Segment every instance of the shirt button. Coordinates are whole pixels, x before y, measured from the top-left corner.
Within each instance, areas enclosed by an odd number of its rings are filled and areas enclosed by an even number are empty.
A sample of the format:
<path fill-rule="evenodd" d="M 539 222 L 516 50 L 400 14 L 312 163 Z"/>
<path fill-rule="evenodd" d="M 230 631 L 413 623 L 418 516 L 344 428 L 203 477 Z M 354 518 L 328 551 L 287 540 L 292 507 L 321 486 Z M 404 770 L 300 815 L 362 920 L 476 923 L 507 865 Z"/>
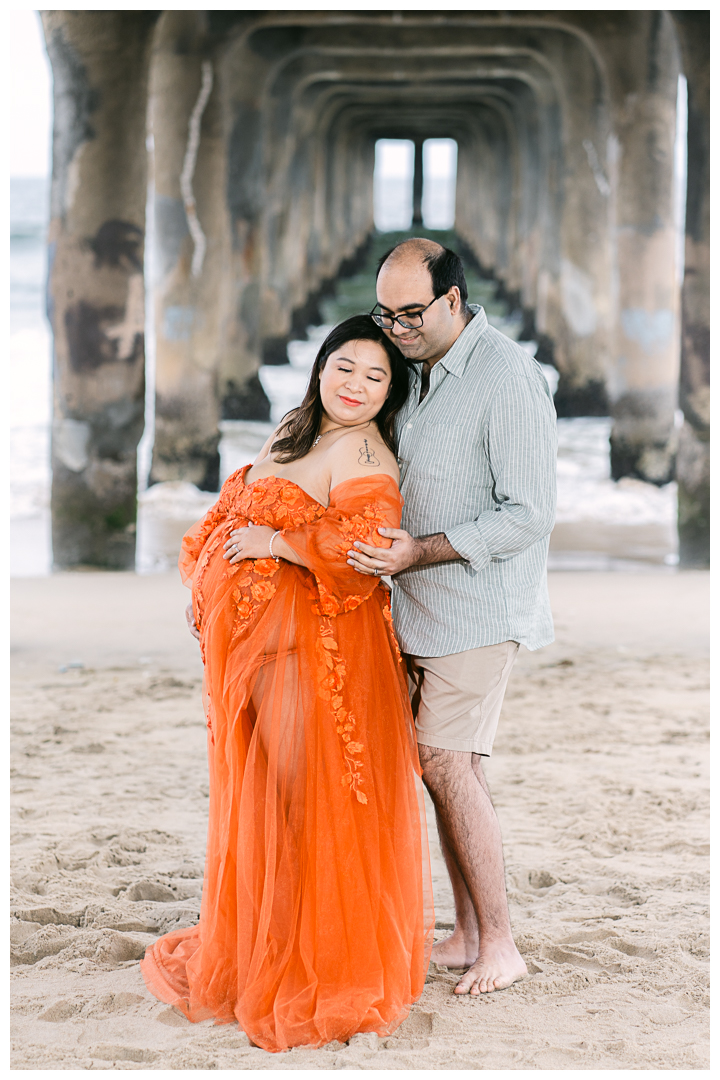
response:
<path fill-rule="evenodd" d="M 406 427 L 409 431 L 411 429 L 413 425 L 412 422 L 411 422 L 406 425 Z"/>

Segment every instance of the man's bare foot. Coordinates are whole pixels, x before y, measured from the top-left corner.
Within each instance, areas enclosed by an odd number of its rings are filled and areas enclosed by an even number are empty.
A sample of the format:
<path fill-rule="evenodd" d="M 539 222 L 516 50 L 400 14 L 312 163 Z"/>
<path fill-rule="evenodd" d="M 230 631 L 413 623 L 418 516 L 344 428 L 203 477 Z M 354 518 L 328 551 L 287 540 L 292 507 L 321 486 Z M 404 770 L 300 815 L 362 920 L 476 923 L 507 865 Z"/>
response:
<path fill-rule="evenodd" d="M 454 990 L 455 995 L 469 994 L 474 996 L 506 988 L 527 974 L 527 968 L 512 939 L 492 942 L 481 946 L 477 959 L 459 981 Z"/>
<path fill-rule="evenodd" d="M 451 968 L 466 968 L 474 962 L 478 955 L 478 942 L 476 937 L 474 941 L 469 941 L 457 927 L 448 937 L 437 943 L 432 947 L 431 959 L 438 964 Z"/>

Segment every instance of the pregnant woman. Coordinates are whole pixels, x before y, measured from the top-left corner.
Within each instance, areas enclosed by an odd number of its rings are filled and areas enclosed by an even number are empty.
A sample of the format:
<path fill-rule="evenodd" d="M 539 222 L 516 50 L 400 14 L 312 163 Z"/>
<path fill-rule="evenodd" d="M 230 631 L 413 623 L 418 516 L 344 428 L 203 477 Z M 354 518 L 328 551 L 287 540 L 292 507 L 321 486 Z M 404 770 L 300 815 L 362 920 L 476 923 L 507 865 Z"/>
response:
<path fill-rule="evenodd" d="M 214 508 L 185 536 L 179 565 L 193 597 L 188 617 L 204 658 L 210 782 L 209 829 L 200 924 L 165 935 L 148 950 L 141 966 L 147 987 L 161 1000 L 180 1008 L 190 1020 L 238 1021 L 253 1043 L 270 1051 L 346 1040 L 358 1032 L 392 1033 L 422 992 L 433 935 L 433 915 L 420 773 L 405 674 L 392 627 L 388 591 L 380 578 L 361 575 L 348 566 L 347 553 L 355 539 L 389 547 L 379 529 L 399 527 L 401 511 L 393 420 L 408 391 L 407 363 L 369 316 L 356 316 L 335 327 L 318 352 L 303 404 L 283 421 L 254 462 L 229 477 Z"/>

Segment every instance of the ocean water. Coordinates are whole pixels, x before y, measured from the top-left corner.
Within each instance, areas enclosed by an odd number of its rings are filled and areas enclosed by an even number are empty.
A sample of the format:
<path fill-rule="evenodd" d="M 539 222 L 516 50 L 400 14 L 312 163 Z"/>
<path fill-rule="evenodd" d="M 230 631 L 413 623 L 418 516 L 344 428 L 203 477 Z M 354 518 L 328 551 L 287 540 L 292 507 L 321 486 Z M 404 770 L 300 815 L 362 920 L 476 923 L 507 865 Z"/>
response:
<path fill-rule="evenodd" d="M 45 180 L 33 178 L 24 181 L 11 180 L 10 193 L 11 237 L 10 252 L 10 336 L 9 348 L 10 442 L 11 575 L 49 573 L 51 556 L 49 500 L 50 486 L 50 425 L 52 413 L 52 341 L 44 310 L 44 296 L 47 267 L 46 242 L 48 184 Z"/>
<path fill-rule="evenodd" d="M 50 528 L 50 436 L 52 409 L 52 340 L 45 313 L 47 181 L 11 179 L 10 312 L 10 435 L 11 575 L 32 577 L 52 572 Z M 609 467 L 610 418 L 581 418 L 558 421 L 558 520 L 551 540 L 550 567 L 557 569 L 614 569 L 673 568 L 677 561 L 676 490 L 674 483 L 661 488 L 628 479 L 613 483 Z M 214 501 L 215 493 L 201 492 L 191 484 L 164 484 L 141 490 L 139 497 L 137 569 L 144 573 L 167 571 L 175 564 L 182 534 Z M 338 283 L 336 294 L 321 305 L 323 325 L 308 328 L 307 340 L 289 343 L 287 365 L 260 368 L 260 378 L 271 402 L 274 422 L 302 399 L 314 356 L 329 327 L 345 316 L 372 306 L 372 273 L 365 272 Z M 221 424 L 221 480 L 256 456 L 273 425 L 225 420 Z M 493 325 L 517 340 L 521 324 L 519 317 L 494 300 L 494 285 L 468 274 L 470 300 L 483 304 Z M 379 235 L 375 244 L 380 251 L 394 243 L 395 233 Z M 552 390 L 558 373 L 545 368 Z M 533 353 L 533 342 L 522 342 L 523 346 Z"/>

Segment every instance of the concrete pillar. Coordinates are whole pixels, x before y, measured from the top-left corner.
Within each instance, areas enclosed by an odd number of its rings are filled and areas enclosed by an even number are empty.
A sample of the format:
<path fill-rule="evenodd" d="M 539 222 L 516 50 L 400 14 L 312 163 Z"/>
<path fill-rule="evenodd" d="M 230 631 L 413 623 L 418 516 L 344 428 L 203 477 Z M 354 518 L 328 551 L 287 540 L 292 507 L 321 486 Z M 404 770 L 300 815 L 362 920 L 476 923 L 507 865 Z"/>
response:
<path fill-rule="evenodd" d="M 314 140 L 306 116 L 294 114 L 289 101 L 285 109 L 276 108 L 276 121 L 268 130 L 266 193 L 262 224 L 262 299 L 259 316 L 263 361 L 269 364 L 287 363 L 286 344 L 293 326 L 293 311 L 301 307 L 317 285 L 308 267 L 307 254 L 311 233 L 314 198 L 312 189 Z"/>
<path fill-rule="evenodd" d="M 503 280 L 509 270 L 506 244 L 508 230 L 512 228 L 510 220 L 512 203 L 516 194 L 516 164 L 512 139 L 512 116 L 506 102 L 489 100 L 477 104 L 475 123 L 458 138 L 458 157 L 456 191 L 456 231 L 471 248 L 485 273 L 493 273 Z"/>
<path fill-rule="evenodd" d="M 353 256 L 372 228 L 372 157 L 368 140 L 342 113 L 342 100 L 337 108 L 328 94 L 319 99 L 293 92 L 293 83 L 284 83 L 268 96 L 273 108 L 266 108 L 263 129 L 263 198 L 257 240 L 260 299 L 257 315 L 264 364 L 285 363 L 287 338 L 301 333 L 308 321 L 320 320 L 318 302 L 347 258 Z"/>
<path fill-rule="evenodd" d="M 614 198 L 611 157 L 613 152 L 607 87 L 595 55 L 577 42 L 564 56 L 554 49 L 547 54 L 563 86 L 560 102 L 538 111 L 543 144 L 542 152 L 548 181 L 539 191 L 539 219 L 543 240 L 536 248 L 537 330 L 552 340 L 552 359 L 560 374 L 554 402 L 559 417 L 606 416 L 609 410 L 607 383 L 612 365 L 614 316 L 612 277 L 613 214 Z M 529 131 L 528 138 L 538 137 Z"/>
<path fill-rule="evenodd" d="M 626 12 L 605 54 L 615 69 L 614 127 L 618 138 L 617 193 L 617 285 L 616 364 L 610 388 L 614 421 L 611 439 L 611 466 L 613 478 L 631 476 L 662 485 L 673 477 L 675 450 L 674 426 L 679 368 L 679 294 L 676 263 L 676 230 L 674 208 L 674 150 L 679 59 L 675 34 L 669 14 L 661 11 Z"/>
<path fill-rule="evenodd" d="M 158 13 L 135 11 L 44 11 L 42 19 L 54 80 L 54 116 L 48 306 L 54 339 L 54 414 L 52 448 L 52 529 L 54 565 L 60 569 L 88 565 L 113 569 L 133 569 L 135 558 L 137 447 L 144 425 L 144 290 L 143 261 L 146 191 L 146 96 L 151 35 Z"/>
<path fill-rule="evenodd" d="M 688 137 L 684 280 L 682 288 L 682 339 L 680 385 L 680 406 L 685 416 L 679 437 L 676 471 L 678 486 L 678 522 L 680 566 L 701 567 L 709 565 L 710 515 L 710 481 L 709 443 L 710 435 L 710 195 L 709 52 L 710 40 L 709 11 L 672 12 L 681 48 L 683 70 L 688 83 Z"/>
<path fill-rule="evenodd" d="M 149 115 L 153 139 L 155 244 L 153 253 L 156 350 L 155 438 L 149 483 L 183 479 L 211 492 L 219 487 L 219 426 L 220 410 L 217 380 L 221 303 L 227 283 L 223 255 L 228 228 L 225 188 L 225 149 L 219 103 L 217 71 L 210 51 L 206 48 L 202 14 L 191 11 L 164 12 L 156 32 L 151 69 Z"/>
<path fill-rule="evenodd" d="M 337 130 L 329 132 L 325 151 L 329 165 L 330 180 L 334 193 L 332 203 L 325 206 L 325 215 L 318 219 L 319 232 L 327 231 L 333 239 L 323 252 L 323 278 L 330 283 L 338 272 L 346 272 L 366 246 L 374 229 L 373 210 L 373 182 L 375 139 L 355 118 L 353 110 L 338 118 Z"/>
<path fill-rule="evenodd" d="M 492 67 L 488 62 L 487 101 L 481 113 L 487 133 L 471 148 L 474 160 L 468 169 L 469 151 L 463 149 L 459 163 L 458 198 L 462 194 L 462 221 L 476 213 L 479 227 L 475 249 L 483 266 L 499 277 L 502 293 L 524 316 L 523 334 L 539 340 L 538 358 L 559 368 L 560 379 L 555 401 L 560 416 L 607 415 L 606 375 L 611 362 L 610 186 L 607 168 L 609 125 L 607 86 L 596 50 L 588 40 L 562 30 L 509 26 L 485 39 L 499 50 L 497 64 L 512 70 L 492 81 Z M 492 131 L 486 119 L 495 111 L 503 126 Z"/>
<path fill-rule="evenodd" d="M 231 294 L 223 318 L 223 345 L 219 361 L 219 394 L 223 419 L 268 421 L 271 406 L 256 374 L 262 361 L 261 316 L 261 288 L 263 257 L 262 212 L 266 192 L 264 160 L 265 136 L 262 101 L 269 60 L 243 41 L 228 44 L 218 62 L 218 76 L 221 81 L 227 165 L 224 197 L 227 203 L 229 248 L 226 272 Z"/>
<path fill-rule="evenodd" d="M 319 302 L 332 288 L 336 274 L 350 273 L 373 228 L 372 201 L 372 178 L 374 166 L 374 140 L 368 135 L 357 109 L 346 109 L 342 100 L 338 103 L 331 100 L 309 118 L 309 134 L 302 140 L 310 151 L 308 178 L 309 198 L 307 245 L 300 253 L 305 262 L 295 272 L 292 295 L 293 317 L 290 332 L 293 336 L 303 332 L 308 323 L 321 321 Z"/>

